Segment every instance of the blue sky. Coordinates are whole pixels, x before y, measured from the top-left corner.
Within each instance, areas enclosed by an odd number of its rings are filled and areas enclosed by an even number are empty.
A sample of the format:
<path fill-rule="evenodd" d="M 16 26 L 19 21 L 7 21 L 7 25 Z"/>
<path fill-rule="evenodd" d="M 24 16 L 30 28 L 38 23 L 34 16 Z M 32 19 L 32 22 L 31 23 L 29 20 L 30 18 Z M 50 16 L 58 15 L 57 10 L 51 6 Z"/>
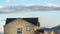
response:
<path fill-rule="evenodd" d="M 0 0 L 0 4 L 1 6 L 5 6 L 16 5 L 22 5 L 33 4 L 60 4 L 60 0 Z"/>
<path fill-rule="evenodd" d="M 8 18 L 14 18 L 27 17 L 38 17 L 40 22 L 41 22 L 41 26 L 46 27 L 53 27 L 57 25 L 60 25 L 60 20 L 59 22 L 60 18 L 60 12 L 59 13 L 60 10 L 59 8 L 59 11 L 55 11 L 54 12 L 55 8 L 57 10 L 56 8 L 60 7 L 60 0 L 0 0 L 0 31 L 3 32 L 3 26 L 5 23 L 5 19 Z M 24 12 L 14 11 L 16 9 L 12 9 L 12 10 L 8 8 L 9 9 L 5 9 L 4 10 L 4 6 L 6 8 L 8 5 L 8 7 L 13 6 L 20 6 L 21 5 L 29 6 L 36 5 L 41 5 L 45 7 L 45 6 L 49 7 L 47 8 L 50 9 L 47 11 L 40 11 L 36 12 L 38 11 L 34 12 L 35 11 L 28 12 L 24 11 L 26 12 L 22 11 Z M 48 9 L 42 8 L 45 10 L 46 10 Z M 50 10 L 54 10 L 52 11 L 49 11 Z M 12 12 L 14 13 L 9 13 Z M 52 7 L 53 9 L 51 9 Z M 34 9 L 34 8 L 33 7 L 33 9 Z"/>

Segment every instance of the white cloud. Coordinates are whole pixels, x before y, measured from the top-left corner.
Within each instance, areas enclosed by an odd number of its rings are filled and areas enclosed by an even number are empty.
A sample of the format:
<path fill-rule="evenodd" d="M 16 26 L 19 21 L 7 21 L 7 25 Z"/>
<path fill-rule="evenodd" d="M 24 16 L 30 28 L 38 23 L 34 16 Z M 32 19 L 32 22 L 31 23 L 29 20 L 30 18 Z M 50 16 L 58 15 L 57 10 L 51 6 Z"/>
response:
<path fill-rule="evenodd" d="M 60 7 L 60 5 L 48 3 L 49 4 L 45 4 L 45 6 L 54 7 Z"/>
<path fill-rule="evenodd" d="M 3 8 L 3 6 L 0 6 L 0 8 Z"/>
<path fill-rule="evenodd" d="M 0 13 L 12 13 L 25 11 L 60 11 L 60 5 L 52 4 L 36 4 L 38 5 L 33 4 L 29 4 L 21 6 L 22 5 L 16 4 L 15 6 L 11 6 L 3 8 L 3 7 L 4 6 L 0 6 L 0 8 L 1 8 L 3 9 L 0 9 Z"/>
<path fill-rule="evenodd" d="M 47 4 L 27 4 L 24 6 L 35 6 L 33 5 L 37 6 L 35 5 L 42 6 L 53 7 L 60 7 L 60 5 L 56 4 L 49 3 Z"/>

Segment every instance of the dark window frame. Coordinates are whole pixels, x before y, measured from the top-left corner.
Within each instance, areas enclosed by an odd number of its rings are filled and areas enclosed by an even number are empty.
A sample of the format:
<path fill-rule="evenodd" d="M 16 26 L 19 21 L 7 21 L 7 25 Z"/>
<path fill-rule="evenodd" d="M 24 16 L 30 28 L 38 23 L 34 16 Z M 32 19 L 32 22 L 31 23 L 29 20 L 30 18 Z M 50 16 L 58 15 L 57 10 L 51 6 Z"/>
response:
<path fill-rule="evenodd" d="M 17 28 L 17 34 L 20 33 L 22 34 L 22 28 Z M 20 30 L 20 31 L 19 32 L 19 30 Z"/>

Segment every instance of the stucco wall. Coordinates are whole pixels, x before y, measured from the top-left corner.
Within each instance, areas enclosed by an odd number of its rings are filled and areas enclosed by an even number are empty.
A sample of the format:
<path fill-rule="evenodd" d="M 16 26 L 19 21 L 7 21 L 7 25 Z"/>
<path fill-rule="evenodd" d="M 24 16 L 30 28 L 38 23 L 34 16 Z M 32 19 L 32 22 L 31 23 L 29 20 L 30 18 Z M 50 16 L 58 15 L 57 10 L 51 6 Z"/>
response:
<path fill-rule="evenodd" d="M 4 34 L 17 34 L 17 28 L 22 28 L 22 34 L 34 34 L 34 25 L 22 19 L 17 19 L 8 24 L 4 26 Z M 27 32 L 26 30 L 26 26 L 29 25 L 30 27 L 30 32 Z"/>

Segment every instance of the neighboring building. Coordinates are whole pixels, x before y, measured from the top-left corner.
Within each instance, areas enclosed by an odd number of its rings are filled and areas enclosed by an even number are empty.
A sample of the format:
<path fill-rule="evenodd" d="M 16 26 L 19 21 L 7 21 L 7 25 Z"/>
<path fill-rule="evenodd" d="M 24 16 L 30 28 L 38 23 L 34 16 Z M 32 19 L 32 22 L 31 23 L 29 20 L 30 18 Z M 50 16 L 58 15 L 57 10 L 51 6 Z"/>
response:
<path fill-rule="evenodd" d="M 50 34 L 52 30 L 44 30 L 44 34 Z"/>
<path fill-rule="evenodd" d="M 56 34 L 55 31 L 51 31 L 51 33 L 49 34 Z"/>
<path fill-rule="evenodd" d="M 38 22 L 38 18 L 8 18 L 7 17 L 6 22 L 4 26 L 4 34 L 39 34 L 45 32 L 42 30 L 40 30 L 40 23 Z"/>
<path fill-rule="evenodd" d="M 40 28 L 44 30 L 44 34 L 56 34 L 56 33 L 53 29 L 44 27 L 45 28 Z"/>

